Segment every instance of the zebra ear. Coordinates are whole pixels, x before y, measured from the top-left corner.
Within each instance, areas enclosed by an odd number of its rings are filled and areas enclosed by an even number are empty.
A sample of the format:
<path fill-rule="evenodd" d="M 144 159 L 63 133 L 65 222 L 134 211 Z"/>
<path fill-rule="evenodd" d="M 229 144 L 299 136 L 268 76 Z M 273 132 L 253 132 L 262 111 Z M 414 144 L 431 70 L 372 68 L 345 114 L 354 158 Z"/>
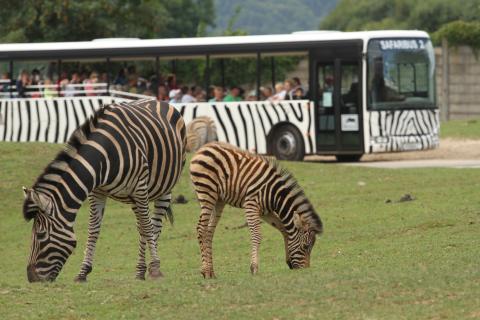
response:
<path fill-rule="evenodd" d="M 38 193 L 33 190 L 27 190 L 28 194 L 30 195 L 33 202 L 38 206 L 41 211 L 47 214 L 51 213 L 47 210 L 49 209 L 51 205 L 51 201 L 47 197 L 42 194 Z"/>
<path fill-rule="evenodd" d="M 23 193 L 25 198 L 27 198 L 27 197 L 29 193 L 31 191 L 24 186 L 22 187 Z"/>
<path fill-rule="evenodd" d="M 301 218 L 299 214 L 295 211 L 293 217 L 294 224 L 296 228 L 301 229 L 299 228 L 303 228 L 303 223 Z"/>

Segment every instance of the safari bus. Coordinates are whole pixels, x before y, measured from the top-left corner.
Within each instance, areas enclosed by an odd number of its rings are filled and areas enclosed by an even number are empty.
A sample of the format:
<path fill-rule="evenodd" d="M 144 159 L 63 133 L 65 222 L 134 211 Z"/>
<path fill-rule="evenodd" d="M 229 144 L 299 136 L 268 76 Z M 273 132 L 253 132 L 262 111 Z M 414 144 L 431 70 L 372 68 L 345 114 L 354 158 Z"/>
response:
<path fill-rule="evenodd" d="M 115 76 L 120 62 L 123 66 L 140 61 L 150 62 L 158 82 L 163 68 L 168 65 L 172 72 L 188 60 L 189 66 L 202 65 L 202 74 L 199 85 L 208 95 L 213 73 L 221 74 L 222 82 L 225 75 L 224 62 L 230 59 L 251 59 L 256 67 L 252 75 L 254 96 L 245 101 L 210 101 L 180 102 L 172 103 L 181 112 L 187 123 L 200 116 L 210 117 L 216 125 L 218 139 L 260 154 L 270 154 L 285 160 L 302 160 L 305 155 L 333 155 L 340 161 L 357 161 L 363 154 L 431 149 L 439 146 L 439 111 L 436 104 L 434 51 L 428 34 L 422 31 L 375 31 L 359 32 L 311 31 L 280 35 L 230 36 L 166 39 L 101 39 L 83 42 L 0 44 L 0 141 L 37 141 L 61 143 L 88 117 L 103 104 L 155 97 L 121 89 Z M 298 99 L 272 101 L 261 98 L 261 88 L 266 85 L 275 86 L 279 57 L 296 57 L 305 64 L 304 96 Z M 100 72 L 89 82 L 76 82 L 64 73 L 73 68 L 80 68 L 82 64 L 94 65 Z M 41 72 L 52 75 L 52 80 L 41 82 L 33 81 Z M 269 77 L 265 78 L 265 68 L 269 69 Z M 120 80 L 130 81 L 125 76 Z"/>

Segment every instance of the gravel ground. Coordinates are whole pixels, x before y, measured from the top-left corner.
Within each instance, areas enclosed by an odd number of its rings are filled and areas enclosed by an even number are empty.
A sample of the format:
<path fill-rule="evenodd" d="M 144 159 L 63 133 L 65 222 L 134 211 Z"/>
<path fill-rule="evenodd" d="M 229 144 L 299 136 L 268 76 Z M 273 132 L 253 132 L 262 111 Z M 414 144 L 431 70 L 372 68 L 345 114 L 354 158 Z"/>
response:
<path fill-rule="evenodd" d="M 432 150 L 407 152 L 391 153 L 367 154 L 362 157 L 361 162 L 393 161 L 410 160 L 480 160 L 480 140 L 464 139 L 458 139 L 446 138 L 441 140 L 439 148 Z M 305 160 L 310 161 L 333 162 L 336 158 L 329 156 L 308 156 Z"/>

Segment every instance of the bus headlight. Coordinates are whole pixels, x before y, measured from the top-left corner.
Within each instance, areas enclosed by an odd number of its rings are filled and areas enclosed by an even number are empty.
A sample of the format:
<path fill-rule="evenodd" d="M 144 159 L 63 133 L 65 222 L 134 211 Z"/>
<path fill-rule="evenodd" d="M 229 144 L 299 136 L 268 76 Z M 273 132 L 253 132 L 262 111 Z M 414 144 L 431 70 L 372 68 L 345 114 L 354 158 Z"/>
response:
<path fill-rule="evenodd" d="M 388 137 L 378 136 L 379 137 L 375 137 L 374 141 L 376 142 L 374 143 L 383 144 L 388 143 L 388 139 L 389 141 Z"/>

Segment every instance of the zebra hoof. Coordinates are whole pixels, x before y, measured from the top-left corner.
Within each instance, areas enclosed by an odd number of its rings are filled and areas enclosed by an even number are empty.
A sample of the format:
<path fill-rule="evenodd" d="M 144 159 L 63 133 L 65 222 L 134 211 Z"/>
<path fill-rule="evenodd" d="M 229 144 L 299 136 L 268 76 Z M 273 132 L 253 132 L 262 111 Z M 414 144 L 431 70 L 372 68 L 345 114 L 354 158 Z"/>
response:
<path fill-rule="evenodd" d="M 255 264 L 251 264 L 250 266 L 250 270 L 252 275 L 256 275 L 258 272 L 258 265 Z"/>
<path fill-rule="evenodd" d="M 87 280 L 86 276 L 80 275 L 78 275 L 74 278 L 74 282 L 79 283 L 83 283 L 87 282 Z"/>
<path fill-rule="evenodd" d="M 153 269 L 155 270 L 149 270 L 149 274 L 150 278 L 155 279 L 162 278 L 164 276 L 162 272 L 158 269 Z"/>
<path fill-rule="evenodd" d="M 135 279 L 137 280 L 144 281 L 146 280 L 145 275 L 145 274 L 141 275 L 136 275 Z"/>
<path fill-rule="evenodd" d="M 201 274 L 203 275 L 204 279 L 214 279 L 216 278 L 215 274 L 213 270 L 208 270 L 206 271 L 202 271 Z"/>

